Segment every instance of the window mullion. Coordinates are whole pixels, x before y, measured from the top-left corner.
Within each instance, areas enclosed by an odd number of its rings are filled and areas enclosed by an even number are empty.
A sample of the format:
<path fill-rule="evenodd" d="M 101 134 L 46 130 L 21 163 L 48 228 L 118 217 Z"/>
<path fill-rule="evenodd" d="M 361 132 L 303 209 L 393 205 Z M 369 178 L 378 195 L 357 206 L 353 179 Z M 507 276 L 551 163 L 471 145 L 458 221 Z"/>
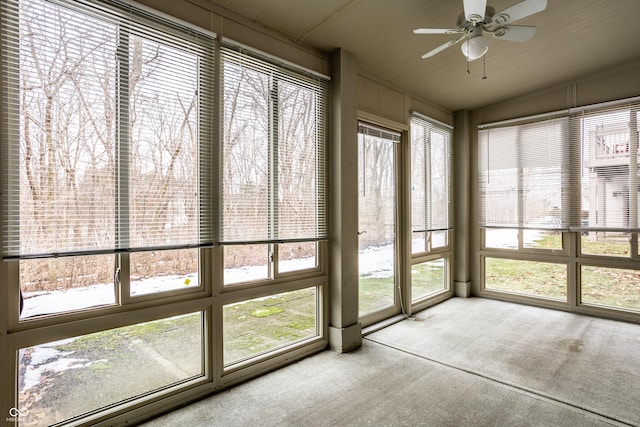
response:
<path fill-rule="evenodd" d="M 429 127 L 424 128 L 424 150 L 423 165 L 425 185 L 424 210 L 425 214 L 424 218 L 425 222 L 425 249 L 427 252 L 431 251 L 432 245 L 431 246 L 432 224 L 432 191 L 431 168 L 431 132 Z"/>
<path fill-rule="evenodd" d="M 270 108 L 269 127 L 269 147 L 268 202 L 268 210 L 269 214 L 268 225 L 268 232 L 269 240 L 273 240 L 279 238 L 279 217 L 278 194 L 279 178 L 278 174 L 279 168 L 279 97 L 278 88 L 279 84 L 277 76 L 272 74 L 269 80 L 269 102 Z M 269 274 L 271 278 L 275 277 L 276 268 L 274 266 L 277 259 L 277 252 L 275 252 L 275 244 L 271 244 L 269 248 Z"/>
<path fill-rule="evenodd" d="M 275 239 L 279 236 L 278 229 L 278 197 L 279 143 L 279 116 L 278 111 L 279 105 L 278 82 L 277 77 L 272 75 L 270 81 L 269 95 L 270 107 L 269 158 L 269 195 L 268 199 L 269 209 L 269 228 L 268 235 L 271 240 Z"/>
<path fill-rule="evenodd" d="M 518 128 L 516 140 L 517 140 L 516 148 L 517 152 L 517 190 L 516 194 L 517 200 L 517 213 L 518 235 L 518 246 L 521 250 L 524 246 L 524 238 L 523 234 L 524 220 L 524 211 L 525 203 L 524 198 L 526 195 L 524 189 L 524 178 L 523 155 L 522 151 L 523 149 L 522 132 L 521 128 Z"/>
<path fill-rule="evenodd" d="M 640 186 L 638 178 L 638 145 L 639 141 L 638 128 L 638 116 L 639 110 L 637 106 L 636 108 L 630 108 L 629 129 L 629 188 L 628 192 L 629 202 L 628 200 L 629 208 L 628 227 L 631 229 L 638 229 L 638 190 Z"/>
<path fill-rule="evenodd" d="M 116 150 L 115 183 L 116 208 L 115 213 L 115 250 L 128 249 L 130 246 L 130 232 L 129 173 L 130 151 L 129 143 L 130 139 L 130 124 L 129 113 L 130 109 L 129 76 L 130 67 L 129 62 L 129 53 L 130 31 L 122 23 L 118 30 L 118 38 L 116 73 L 116 123 L 115 146 Z M 118 283 L 115 283 L 116 289 L 116 295 L 120 295 L 120 302 L 125 303 L 129 297 L 129 257 L 124 254 L 120 254 L 115 266 L 119 269 Z"/>
<path fill-rule="evenodd" d="M 629 156 L 630 160 L 629 165 L 629 229 L 637 229 L 639 226 L 639 219 L 640 213 L 638 210 L 639 205 L 638 194 L 640 190 L 640 183 L 638 177 L 639 170 L 638 166 L 639 160 L 638 154 L 639 150 L 639 142 L 640 136 L 638 132 L 638 116 L 640 113 L 640 109 L 636 104 L 630 108 L 629 133 Z M 630 235 L 630 253 L 632 258 L 640 258 L 639 245 L 639 232 L 632 232 Z"/>
<path fill-rule="evenodd" d="M 524 234 L 523 230 L 524 224 L 524 201 L 525 193 L 523 187 L 524 176 L 522 167 L 518 167 L 517 184 L 517 190 L 516 194 L 517 200 L 517 213 L 518 235 L 518 245 L 519 249 L 524 249 Z"/>

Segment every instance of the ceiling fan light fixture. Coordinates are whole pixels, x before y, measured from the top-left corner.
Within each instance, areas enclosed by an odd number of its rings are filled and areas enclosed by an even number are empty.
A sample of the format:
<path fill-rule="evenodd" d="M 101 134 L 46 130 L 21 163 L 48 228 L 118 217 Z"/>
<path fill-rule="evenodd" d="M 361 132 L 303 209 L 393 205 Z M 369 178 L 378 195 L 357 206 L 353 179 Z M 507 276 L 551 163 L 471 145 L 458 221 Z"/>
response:
<path fill-rule="evenodd" d="M 423 59 L 431 57 L 448 48 L 460 43 L 462 52 L 469 62 L 484 57 L 488 50 L 492 37 L 507 41 L 522 42 L 530 40 L 536 34 L 536 26 L 511 25 L 513 22 L 545 10 L 548 0 L 522 0 L 514 5 L 495 14 L 493 7 L 487 7 L 487 0 L 463 0 L 464 11 L 455 29 L 429 28 L 418 28 L 413 30 L 414 34 L 459 34 L 458 39 L 450 40 L 422 55 Z M 484 31 L 491 37 L 483 37 Z"/>
<path fill-rule="evenodd" d="M 461 48 L 463 54 L 467 57 L 469 61 L 473 61 L 482 57 L 487 53 L 489 47 L 490 39 L 482 36 L 482 28 L 473 28 L 469 34 L 469 38 L 462 43 Z"/>

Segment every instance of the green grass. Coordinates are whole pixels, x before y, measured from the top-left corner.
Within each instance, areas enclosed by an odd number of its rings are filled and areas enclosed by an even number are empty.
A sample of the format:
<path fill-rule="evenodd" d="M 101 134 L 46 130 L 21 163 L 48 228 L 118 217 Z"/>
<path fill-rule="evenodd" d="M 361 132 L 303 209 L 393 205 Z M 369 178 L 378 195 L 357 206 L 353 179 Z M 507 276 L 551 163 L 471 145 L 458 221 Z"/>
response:
<path fill-rule="evenodd" d="M 590 255 L 630 256 L 630 244 L 626 239 L 622 238 L 601 238 L 597 240 L 593 239 L 588 236 L 581 236 L 581 250 L 583 254 Z M 540 239 L 535 241 L 535 244 L 531 247 L 538 249 L 562 248 L 562 234 L 549 234 L 543 235 Z"/>
<path fill-rule="evenodd" d="M 89 410 L 96 409 L 167 386 L 181 380 L 203 375 L 202 336 L 202 315 L 197 312 L 191 314 L 107 330 L 82 336 L 49 345 L 54 349 L 64 353 L 51 358 L 65 357 L 69 365 L 62 371 L 43 369 L 38 384 L 31 388 L 20 391 L 20 404 L 29 408 L 29 413 L 43 425 L 49 425 L 81 414 Z M 171 371 L 159 360 L 163 360 L 176 367 Z M 20 376 L 24 380 L 26 365 L 20 368 Z M 27 348 L 24 355 L 31 354 L 32 350 Z M 52 360 L 37 362 L 46 364 Z"/>
<path fill-rule="evenodd" d="M 392 277 L 383 278 L 377 277 L 365 277 L 367 276 L 359 278 L 359 312 L 361 315 L 381 308 L 393 305 L 395 300 L 394 293 L 394 278 Z"/>
<path fill-rule="evenodd" d="M 493 258 L 486 258 L 485 263 L 485 284 L 486 288 L 566 300 L 567 275 L 565 264 L 561 264 Z M 640 310 L 640 272 L 634 270 L 587 266 L 581 266 L 581 302 L 635 310 Z M 623 239 L 601 239 L 595 241 L 586 236 L 581 236 L 581 249 L 583 254 L 593 255 L 622 256 L 628 257 L 630 253 L 630 243 Z M 544 249 L 561 247 L 561 234 L 547 234 L 537 241 L 535 247 Z"/>
<path fill-rule="evenodd" d="M 316 306 L 315 289 L 306 289 L 225 306 L 223 311 L 224 323 L 224 340 L 225 362 L 242 359 L 316 334 Z M 60 351 L 78 353 L 94 352 L 99 348 L 100 358 L 124 357 L 136 359 L 128 347 L 132 340 L 139 339 L 154 347 L 164 342 L 166 347 L 172 341 L 183 335 L 194 335 L 194 339 L 200 339 L 201 323 L 201 315 L 189 315 L 138 324 L 82 336 L 55 347 Z M 94 370 L 99 370 L 103 367 L 96 364 Z"/>
<path fill-rule="evenodd" d="M 359 312 L 361 315 L 386 307 L 393 305 L 395 301 L 395 282 L 393 277 L 385 277 L 385 278 L 369 276 L 364 276 L 359 278 Z M 444 260 L 438 260 L 429 262 L 413 265 L 411 270 L 412 278 L 412 297 L 414 300 L 442 289 L 445 289 L 444 276 Z"/>
<path fill-rule="evenodd" d="M 587 236 L 582 236 L 581 242 L 582 254 L 597 255 L 622 256 L 629 257 L 630 253 L 630 244 L 628 241 L 624 241 L 611 239 L 605 239 L 593 240 Z"/>
<path fill-rule="evenodd" d="M 224 306 L 223 310 L 224 328 L 224 359 L 226 364 L 265 352 L 317 334 L 316 317 L 316 296 L 315 287 Z M 195 347 L 202 343 L 201 333 L 202 325 L 201 315 L 188 315 L 154 321 L 108 330 L 86 335 L 56 346 L 57 350 L 71 353 L 76 357 L 84 357 L 90 360 L 102 359 L 106 361 L 90 365 L 89 370 L 95 373 L 109 370 L 114 360 L 124 363 L 145 366 L 144 356 L 132 350 L 131 343 L 139 339 L 159 353 L 177 351 L 171 347 L 176 343 L 192 342 Z"/>
<path fill-rule="evenodd" d="M 258 308 L 250 313 L 250 315 L 254 317 L 261 318 L 271 316 L 280 313 L 284 311 L 282 308 L 276 306 L 273 306 L 269 307 L 262 307 Z"/>
<path fill-rule="evenodd" d="M 315 289 L 311 288 L 228 305 L 223 308 L 223 327 L 224 361 L 226 365 L 294 342 L 317 334 L 316 325 L 316 296 Z"/>
<path fill-rule="evenodd" d="M 178 317 L 153 321 L 99 332 L 82 336 L 62 345 L 56 346 L 58 350 L 75 352 L 95 349 L 99 348 L 105 351 L 114 351 L 118 352 L 122 350 L 122 343 L 135 338 L 143 338 L 147 340 L 166 340 L 169 334 L 180 334 L 188 330 L 199 330 L 200 316 L 192 314 Z"/>
<path fill-rule="evenodd" d="M 562 250 L 562 234 L 558 233 L 544 233 L 529 246 L 529 248 L 542 249 L 546 249 L 551 250 L 555 249 Z"/>
<path fill-rule="evenodd" d="M 444 268 L 445 266 L 443 258 L 438 260 L 414 265 L 411 268 L 412 299 L 415 300 L 438 291 L 445 289 L 445 273 Z"/>
<path fill-rule="evenodd" d="M 566 299 L 567 278 L 566 265 L 550 263 L 494 258 L 485 258 L 485 287 L 488 289 L 501 290 L 559 299 Z"/>
<path fill-rule="evenodd" d="M 640 272 L 633 270 L 587 266 L 581 267 L 582 285 L 582 302 L 635 310 L 640 310 Z"/>

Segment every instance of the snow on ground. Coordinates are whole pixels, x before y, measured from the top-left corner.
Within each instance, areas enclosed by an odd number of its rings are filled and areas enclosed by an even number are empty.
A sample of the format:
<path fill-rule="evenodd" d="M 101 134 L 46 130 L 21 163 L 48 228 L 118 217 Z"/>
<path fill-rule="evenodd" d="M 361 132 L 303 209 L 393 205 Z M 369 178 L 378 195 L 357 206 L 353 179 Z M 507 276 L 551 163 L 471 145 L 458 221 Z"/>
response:
<path fill-rule="evenodd" d="M 91 286 L 74 288 L 62 291 L 24 293 L 25 301 L 22 319 L 38 315 L 59 313 L 103 305 L 115 304 L 115 286 L 111 284 L 100 284 Z M 359 252 L 359 270 L 361 276 L 382 278 L 392 276 L 394 271 L 393 245 L 378 246 L 371 246 Z M 131 282 L 131 293 L 132 297 L 198 286 L 198 280 L 197 273 L 183 276 L 171 275 L 149 278 L 145 278 Z M 233 269 L 225 269 L 224 274 L 225 283 L 239 283 L 268 278 L 268 270 L 266 265 L 260 266 L 250 266 Z M 514 240 L 517 245 L 517 231 L 508 229 L 493 229 L 487 231 L 487 242 L 491 242 L 491 247 L 499 247 L 508 248 L 513 246 Z M 301 270 L 315 267 L 315 257 L 284 261 L 279 262 L 281 272 Z M 540 232 L 536 230 L 524 230 L 524 236 L 525 244 L 530 244 L 540 237 Z M 422 241 L 413 241 L 413 245 L 423 245 Z"/>
<path fill-rule="evenodd" d="M 115 288 L 113 284 L 99 284 L 90 286 L 45 292 L 24 292 L 24 309 L 20 318 L 26 318 L 39 315 L 60 313 L 97 306 L 115 304 Z M 22 377 L 22 391 L 26 391 L 38 384 L 42 375 L 45 371 L 61 372 L 67 370 L 85 367 L 101 361 L 91 361 L 71 357 L 70 353 L 56 350 L 56 347 L 73 340 L 72 338 L 31 347 L 28 362 Z M 198 286 L 197 273 L 184 276 L 172 275 L 136 280 L 131 282 L 131 296 L 138 296 Z M 391 245 L 382 247 L 371 247 L 360 254 L 359 263 L 362 274 L 367 274 L 377 277 L 390 277 L 393 273 L 393 247 Z M 266 278 L 268 273 L 267 265 L 225 269 L 224 275 L 226 283 L 237 283 Z M 315 267 L 316 263 L 315 257 L 310 258 L 281 261 L 279 265 L 281 272 L 302 270 Z M 24 361 L 27 349 L 20 349 L 19 360 Z"/>
<path fill-rule="evenodd" d="M 45 292 L 24 292 L 24 309 L 20 318 L 27 318 L 36 315 L 58 313 L 80 309 L 88 307 L 87 302 L 90 301 L 90 306 L 106 305 L 115 303 L 115 294 L 113 285 L 101 284 L 81 287 L 64 290 L 60 290 Z"/>
<path fill-rule="evenodd" d="M 518 249 L 518 229 L 486 229 L 485 240 L 487 246 L 493 248 Z M 523 232 L 523 244 L 527 247 L 531 247 L 542 235 L 540 230 L 525 229 Z"/>
<path fill-rule="evenodd" d="M 113 284 L 101 284 L 84 287 L 73 288 L 63 291 L 40 292 L 24 293 L 25 303 L 21 319 L 39 315 L 66 312 L 95 306 L 115 304 L 115 288 Z M 70 357 L 70 353 L 58 351 L 54 348 L 74 339 L 70 339 L 44 344 L 32 347 L 28 364 L 25 369 L 22 386 L 23 391 L 38 385 L 42 373 L 46 370 L 60 372 L 65 370 L 86 367 L 102 360 L 92 361 Z M 361 276 L 384 278 L 392 276 L 394 271 L 394 253 L 393 244 L 377 247 L 371 246 L 359 252 L 359 270 Z M 131 295 L 136 296 L 198 286 L 197 273 L 184 276 L 172 275 L 136 280 L 131 283 Z M 267 267 L 263 265 L 224 270 L 225 283 L 239 283 L 267 277 L 268 272 Z M 295 271 L 315 267 L 315 257 L 285 261 L 280 262 L 281 271 Z M 509 247 L 513 241 L 513 230 L 490 230 L 490 238 L 494 247 Z M 538 231 L 526 230 L 525 235 L 526 242 L 531 243 L 541 235 Z M 27 349 L 20 349 L 19 359 L 23 360 Z"/>
<path fill-rule="evenodd" d="M 25 368 L 22 380 L 22 386 L 21 391 L 23 392 L 39 384 L 41 376 L 45 371 L 58 372 L 62 372 L 71 369 L 75 369 L 87 367 L 95 363 L 107 361 L 105 360 L 88 361 L 87 359 L 81 359 L 69 357 L 73 352 L 63 352 L 54 348 L 74 340 L 72 339 L 67 339 L 33 347 L 29 356 L 29 361 Z M 20 360 L 24 360 L 25 350 L 21 349 L 19 356 Z"/>
<path fill-rule="evenodd" d="M 115 304 L 115 288 L 113 284 L 98 284 L 89 286 L 45 292 L 24 292 L 24 308 L 21 319 L 39 315 L 61 313 L 97 306 Z M 21 392 L 26 391 L 39 384 L 41 377 L 45 371 L 58 372 L 86 367 L 105 360 L 89 361 L 85 359 L 72 358 L 70 352 L 63 352 L 56 349 L 60 345 L 73 341 L 73 338 L 39 345 L 26 349 L 19 349 L 19 361 L 26 364 L 21 375 Z M 184 276 L 172 275 L 136 280 L 131 283 L 131 296 L 137 296 L 163 292 L 172 290 L 198 286 L 198 278 L 196 273 Z M 267 266 L 254 266 L 225 270 L 225 280 L 231 283 L 243 282 L 267 277 Z M 286 261 L 280 263 L 281 271 L 292 271 L 313 268 L 316 262 L 315 257 Z"/>
<path fill-rule="evenodd" d="M 387 245 L 385 246 L 377 247 L 371 246 L 363 250 L 359 251 L 359 270 L 360 276 L 380 278 L 385 278 L 393 276 L 394 272 L 394 253 L 393 245 Z"/>
<path fill-rule="evenodd" d="M 24 293 L 25 303 L 21 318 L 26 318 L 38 315 L 59 313 L 103 305 L 115 304 L 115 288 L 113 284 L 100 284 L 86 287 L 81 287 L 60 291 Z M 359 252 L 359 271 L 362 276 L 382 278 L 392 276 L 394 271 L 393 244 L 377 247 L 371 246 Z M 131 283 L 131 293 L 132 297 L 198 286 L 198 278 L 196 273 L 184 276 L 170 275 L 136 280 Z M 224 274 L 225 283 L 239 283 L 268 278 L 268 269 L 266 265 L 261 266 L 249 266 L 233 269 L 225 269 Z M 492 247 L 503 248 L 510 248 L 517 243 L 517 231 L 512 229 L 487 229 L 487 241 Z M 280 262 L 281 272 L 301 270 L 315 267 L 315 257 L 297 259 Z M 539 239 L 541 233 L 537 230 L 524 230 L 524 244 L 528 245 Z M 423 245 L 423 241 L 413 241 L 412 245 Z"/>
<path fill-rule="evenodd" d="M 21 316 L 22 319 L 38 315 L 61 313 L 95 306 L 116 304 L 114 284 L 98 284 L 85 287 L 72 288 L 62 291 L 38 292 L 24 293 L 24 309 Z M 198 278 L 196 273 L 182 276 L 170 275 L 132 281 L 130 286 L 132 297 L 198 286 Z M 392 245 L 381 247 L 370 247 L 360 255 L 360 267 L 362 274 L 372 275 L 376 277 L 389 277 L 393 271 Z M 224 275 L 225 283 L 239 283 L 268 278 L 268 269 L 266 265 L 260 266 L 249 266 L 233 269 L 225 269 Z M 301 270 L 315 267 L 315 257 L 283 261 L 279 264 L 281 272 Z"/>

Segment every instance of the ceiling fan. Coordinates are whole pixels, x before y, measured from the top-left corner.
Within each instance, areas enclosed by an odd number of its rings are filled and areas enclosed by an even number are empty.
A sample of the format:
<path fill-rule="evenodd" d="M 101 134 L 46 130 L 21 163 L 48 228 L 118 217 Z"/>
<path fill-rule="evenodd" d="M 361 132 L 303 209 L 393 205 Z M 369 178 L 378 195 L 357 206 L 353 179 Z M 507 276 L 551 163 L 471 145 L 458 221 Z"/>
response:
<path fill-rule="evenodd" d="M 443 29 L 419 28 L 412 31 L 416 34 L 463 34 L 458 38 L 450 41 L 422 55 L 422 59 L 431 57 L 449 47 L 464 41 L 461 47 L 463 53 L 470 62 L 484 56 L 488 50 L 490 39 L 487 35 L 497 39 L 520 42 L 528 41 L 535 35 L 537 28 L 532 26 L 509 25 L 513 22 L 544 10 L 547 5 L 547 0 L 524 0 L 494 15 L 492 7 L 487 8 L 487 0 L 463 0 L 464 6 L 464 16 L 460 17 L 457 27 L 453 29 Z"/>

